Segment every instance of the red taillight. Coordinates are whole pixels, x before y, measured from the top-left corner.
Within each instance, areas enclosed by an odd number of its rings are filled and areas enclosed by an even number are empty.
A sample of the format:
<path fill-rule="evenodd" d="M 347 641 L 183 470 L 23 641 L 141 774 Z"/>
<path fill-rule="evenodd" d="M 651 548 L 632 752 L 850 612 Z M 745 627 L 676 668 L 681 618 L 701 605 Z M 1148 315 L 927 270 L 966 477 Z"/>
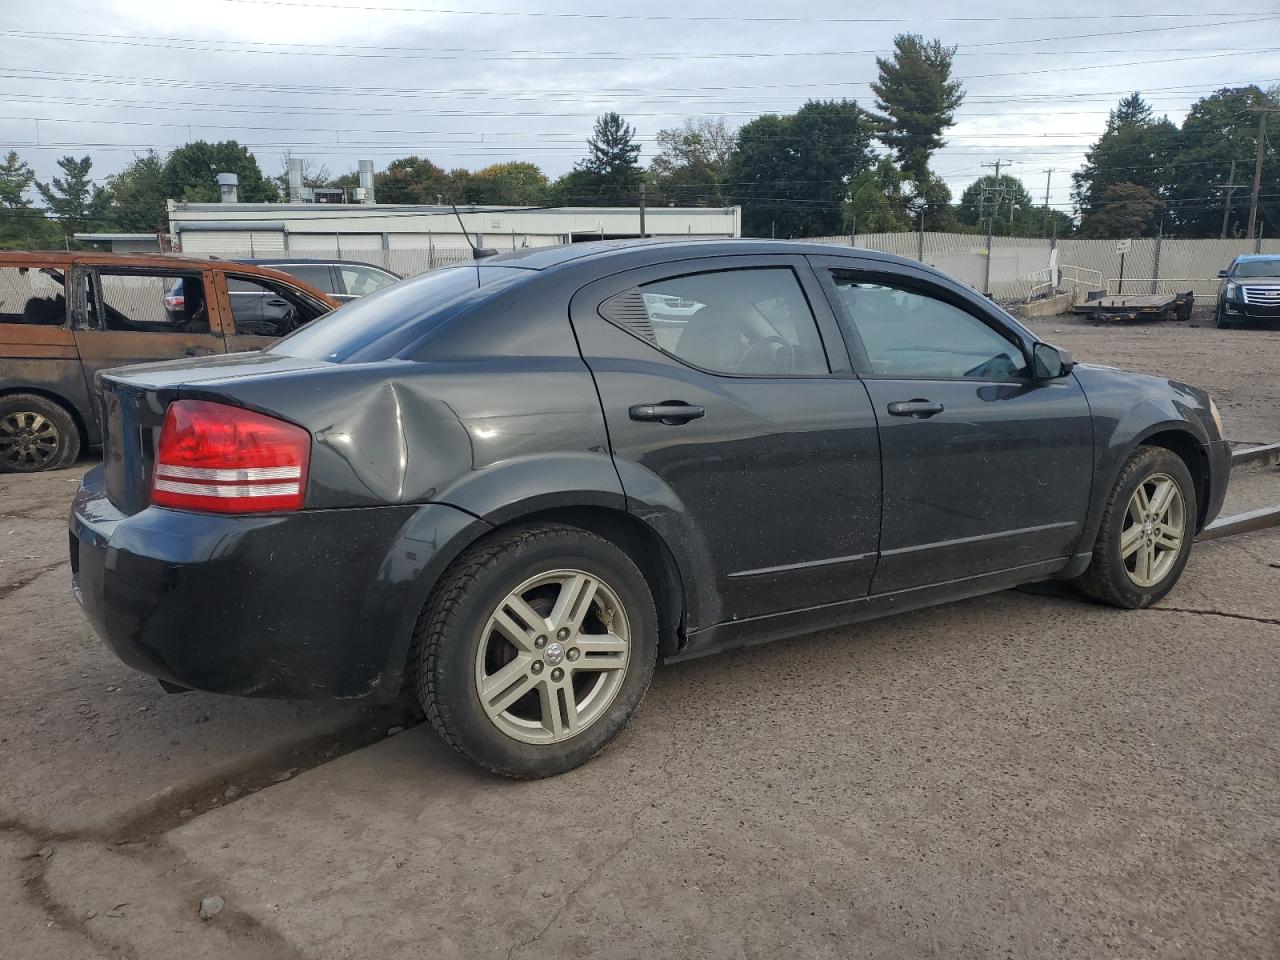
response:
<path fill-rule="evenodd" d="M 233 513 L 296 510 L 302 508 L 308 469 L 311 437 L 307 431 L 291 423 L 234 406 L 199 400 L 178 400 L 169 405 L 160 438 L 153 478 L 151 501 L 157 505 L 191 510 Z"/>
<path fill-rule="evenodd" d="M 185 297 L 182 295 L 167 295 L 164 299 L 167 308 L 171 311 L 176 311 L 184 308 L 185 304 Z"/>

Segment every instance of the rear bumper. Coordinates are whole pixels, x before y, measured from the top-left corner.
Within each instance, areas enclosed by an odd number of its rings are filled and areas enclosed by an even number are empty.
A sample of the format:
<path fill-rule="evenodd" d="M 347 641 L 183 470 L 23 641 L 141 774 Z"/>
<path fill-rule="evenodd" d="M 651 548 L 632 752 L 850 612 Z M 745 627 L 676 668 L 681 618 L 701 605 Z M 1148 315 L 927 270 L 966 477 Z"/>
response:
<path fill-rule="evenodd" d="M 445 549 L 478 522 L 469 514 L 441 504 L 298 512 L 285 515 L 215 516 L 151 507 L 126 517 L 107 499 L 102 468 L 87 474 L 72 506 L 69 531 L 74 594 L 98 635 L 122 661 L 140 671 L 185 687 L 234 695 L 304 699 L 327 698 L 387 700 L 397 697 L 414 622 L 433 581 L 450 557 Z"/>

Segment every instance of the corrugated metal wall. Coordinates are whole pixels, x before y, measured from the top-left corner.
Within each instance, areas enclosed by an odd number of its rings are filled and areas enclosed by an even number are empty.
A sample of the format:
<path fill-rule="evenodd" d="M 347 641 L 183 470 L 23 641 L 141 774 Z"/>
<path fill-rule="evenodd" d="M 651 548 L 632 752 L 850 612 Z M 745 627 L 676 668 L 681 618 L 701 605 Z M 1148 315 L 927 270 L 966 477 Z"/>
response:
<path fill-rule="evenodd" d="M 1130 241 L 1131 249 L 1124 257 L 1124 291 L 1129 293 L 1180 292 L 1191 290 L 1201 297 L 1214 296 L 1218 286 L 1217 275 L 1235 256 L 1252 253 L 1259 245 L 1261 252 L 1280 254 L 1280 239 L 1238 240 L 1143 238 Z M 806 240 L 879 251 L 920 260 L 981 291 L 986 265 L 985 235 L 940 233 L 898 233 L 813 237 Z M 998 298 L 1021 299 L 1028 295 L 1032 284 L 1028 275 L 1049 265 L 1051 243 L 1048 239 L 996 237 L 991 254 L 991 291 Z M 1057 240 L 1058 266 L 1074 266 L 1099 271 L 1109 292 L 1116 293 L 1120 284 L 1121 259 L 1115 240 L 1075 239 Z M 923 238 L 923 258 L 919 254 Z"/>

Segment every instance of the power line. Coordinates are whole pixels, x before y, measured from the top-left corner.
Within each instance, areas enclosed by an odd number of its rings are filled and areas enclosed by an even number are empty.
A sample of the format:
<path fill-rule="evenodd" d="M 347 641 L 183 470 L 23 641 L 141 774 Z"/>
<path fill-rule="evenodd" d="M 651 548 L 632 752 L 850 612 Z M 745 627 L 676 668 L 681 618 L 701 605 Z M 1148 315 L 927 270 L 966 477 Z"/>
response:
<path fill-rule="evenodd" d="M 346 3 L 316 3 L 299 0 L 218 0 L 218 2 L 305 9 L 401 12 L 420 14 L 512 18 L 546 18 L 617 21 L 675 22 L 838 23 L 861 24 L 869 23 L 950 22 L 979 23 L 1056 20 L 1087 21 L 1143 19 L 1197 19 L 1222 15 L 1220 10 L 1202 13 L 1156 14 L 1102 14 L 999 16 L 908 17 L 829 17 L 717 15 L 684 15 L 593 13 L 553 11 L 505 11 L 428 7 L 401 7 Z M 1267 16 L 1270 12 L 1240 13 L 1235 16 Z"/>
<path fill-rule="evenodd" d="M 340 51 L 327 44 L 270 41 L 214 40 L 208 38 L 121 34 L 85 33 L 9 29 L 0 31 L 0 36 L 71 43 L 135 46 L 223 53 L 347 58 L 451 60 L 456 59 L 507 60 L 516 59 L 621 60 L 636 58 L 683 60 L 696 59 L 765 59 L 791 57 L 873 55 L 893 52 L 884 47 L 847 50 L 754 51 L 744 52 L 670 51 L 629 51 L 613 49 L 604 51 L 447 47 L 406 47 L 344 44 Z M 1051 56 L 1149 52 L 1156 53 L 1181 51 L 1203 53 L 1210 50 L 1222 50 L 1224 54 L 1274 52 L 1275 48 L 1217 48 L 1200 46 L 1142 51 L 1126 48 L 1094 50 L 996 51 L 987 50 L 973 55 L 1002 56 L 1047 55 Z M 1114 36 L 1108 33 L 1031 38 L 956 45 L 960 50 L 977 51 L 988 47 Z M 1234 26 L 1278 19 L 1274 17 L 1261 17 L 1256 19 L 1221 21 L 1195 27 Z M 1133 33 L 1188 28 L 1184 26 L 1125 31 Z"/>

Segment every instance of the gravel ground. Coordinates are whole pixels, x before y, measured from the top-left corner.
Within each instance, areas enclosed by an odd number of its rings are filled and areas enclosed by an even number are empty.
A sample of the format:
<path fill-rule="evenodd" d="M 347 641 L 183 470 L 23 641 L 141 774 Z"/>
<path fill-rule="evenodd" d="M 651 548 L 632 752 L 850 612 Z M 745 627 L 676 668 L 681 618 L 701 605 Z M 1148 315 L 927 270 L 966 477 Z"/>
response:
<path fill-rule="evenodd" d="M 1280 716 L 1280 530 L 1199 545 L 1180 587 L 1155 611 L 1102 610 L 1051 590 L 1012 592 L 661 670 L 637 721 L 600 759 L 568 776 L 530 785 L 496 781 L 457 761 L 421 726 L 387 739 L 387 731 L 414 724 L 411 710 L 229 700 L 196 693 L 170 697 L 117 662 L 97 643 L 69 596 L 64 514 L 85 461 L 69 472 L 0 479 L 0 939 L 20 958 L 528 956 L 1275 957 L 1280 939 L 1280 751 L 1274 735 Z M 1030 326 L 1082 359 L 1176 377 L 1210 389 L 1234 439 L 1280 441 L 1280 332 L 1159 324 L 1114 328 L 1050 317 Z M 1280 502 L 1280 473 L 1262 465 L 1237 472 L 1226 511 Z M 201 898 L 218 895 L 226 904 L 214 917 L 199 919 Z"/>

